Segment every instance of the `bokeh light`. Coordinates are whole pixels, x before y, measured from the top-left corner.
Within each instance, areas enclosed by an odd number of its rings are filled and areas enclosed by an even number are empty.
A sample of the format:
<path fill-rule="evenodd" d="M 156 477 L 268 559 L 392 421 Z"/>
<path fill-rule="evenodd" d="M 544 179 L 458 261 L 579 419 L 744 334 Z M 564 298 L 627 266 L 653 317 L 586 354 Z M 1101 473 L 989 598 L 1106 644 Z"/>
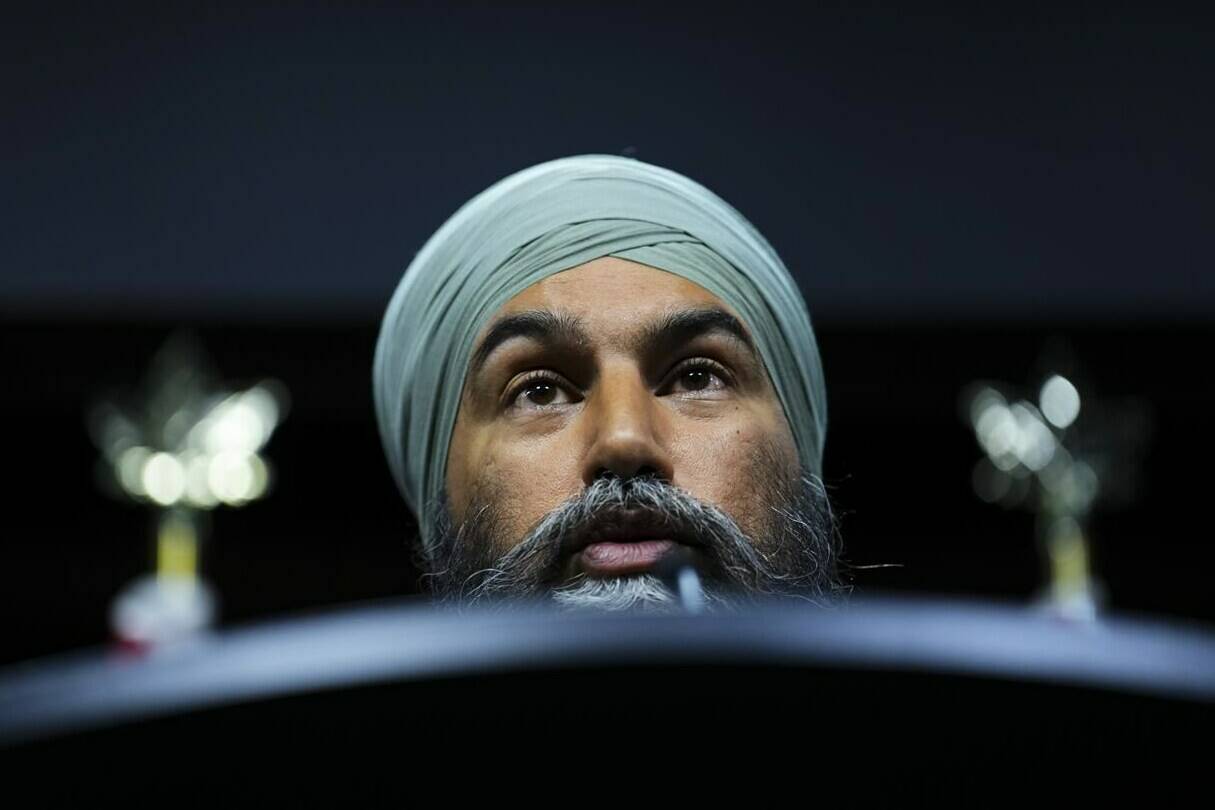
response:
<path fill-rule="evenodd" d="M 1065 429 L 1071 425 L 1080 413 L 1080 398 L 1078 390 L 1067 378 L 1057 374 L 1052 376 L 1043 384 L 1039 396 L 1039 403 L 1042 413 L 1051 424 L 1060 429 Z"/>
<path fill-rule="evenodd" d="M 186 484 L 186 475 L 184 467 L 174 455 L 164 452 L 152 454 L 143 465 L 141 481 L 144 490 L 150 499 L 163 506 L 171 505 L 179 501 L 185 492 Z"/>

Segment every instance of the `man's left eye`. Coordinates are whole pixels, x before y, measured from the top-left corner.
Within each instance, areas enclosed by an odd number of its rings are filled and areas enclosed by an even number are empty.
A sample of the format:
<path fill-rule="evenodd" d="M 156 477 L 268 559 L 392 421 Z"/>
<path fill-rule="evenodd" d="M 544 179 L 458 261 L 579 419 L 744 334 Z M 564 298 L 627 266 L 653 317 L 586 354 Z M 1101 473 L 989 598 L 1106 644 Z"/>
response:
<path fill-rule="evenodd" d="M 720 366 L 710 361 L 700 360 L 687 363 L 677 368 L 672 376 L 673 383 L 687 391 L 695 393 L 720 390 L 727 387 L 728 374 Z"/>

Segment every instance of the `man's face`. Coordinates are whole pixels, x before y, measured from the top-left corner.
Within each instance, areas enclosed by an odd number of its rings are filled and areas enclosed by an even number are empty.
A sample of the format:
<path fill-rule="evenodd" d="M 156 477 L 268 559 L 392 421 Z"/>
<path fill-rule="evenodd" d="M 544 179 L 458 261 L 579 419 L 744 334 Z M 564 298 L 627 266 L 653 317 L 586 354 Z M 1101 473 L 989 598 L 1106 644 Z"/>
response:
<path fill-rule="evenodd" d="M 793 437 L 762 361 L 737 313 L 714 295 L 678 275 L 607 256 L 543 279 L 505 303 L 477 337 L 449 450 L 446 477 L 445 542 L 454 544 L 434 576 L 467 579 L 527 552 L 533 583 L 551 589 L 580 582 L 596 587 L 644 576 L 663 555 L 679 548 L 706 573 L 724 568 L 719 543 L 750 545 L 735 568 L 780 552 L 774 515 L 793 507 L 803 480 Z M 642 500 L 629 500 L 627 485 L 634 480 L 648 487 Z M 736 539 L 707 542 L 703 536 L 722 532 Z M 439 590 L 461 588 L 461 582 L 438 582 Z M 529 536 L 542 550 L 520 548 Z M 676 510 L 685 517 L 667 521 Z"/>

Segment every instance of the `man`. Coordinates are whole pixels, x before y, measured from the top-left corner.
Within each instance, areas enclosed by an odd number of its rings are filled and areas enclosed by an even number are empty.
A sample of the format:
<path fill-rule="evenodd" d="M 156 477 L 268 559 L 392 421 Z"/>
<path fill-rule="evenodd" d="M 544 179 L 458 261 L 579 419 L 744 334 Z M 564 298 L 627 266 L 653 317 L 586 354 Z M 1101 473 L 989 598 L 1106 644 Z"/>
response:
<path fill-rule="evenodd" d="M 709 190 L 674 172 L 624 157 L 588 155 L 547 162 L 507 177 L 468 202 L 434 234 L 407 269 L 385 315 L 374 360 L 374 391 L 378 422 L 392 473 L 419 522 L 425 579 L 440 600 L 468 603 L 503 597 L 543 597 L 565 607 L 666 608 L 676 603 L 668 574 L 673 565 L 696 574 L 709 605 L 735 605 L 760 596 L 796 596 L 825 604 L 844 591 L 838 573 L 836 532 L 820 474 L 826 420 L 823 375 L 810 321 L 797 287 L 771 246 L 741 215 Z"/>

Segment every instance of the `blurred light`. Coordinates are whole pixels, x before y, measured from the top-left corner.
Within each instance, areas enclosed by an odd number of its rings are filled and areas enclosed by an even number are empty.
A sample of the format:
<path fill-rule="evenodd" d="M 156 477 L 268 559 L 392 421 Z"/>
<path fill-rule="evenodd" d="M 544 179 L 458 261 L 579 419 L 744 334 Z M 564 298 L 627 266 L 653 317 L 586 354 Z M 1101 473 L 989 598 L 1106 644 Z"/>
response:
<path fill-rule="evenodd" d="M 182 444 L 184 438 L 192 427 L 194 417 L 189 410 L 182 408 L 175 412 L 165 421 L 161 431 L 165 447 L 177 447 Z"/>
<path fill-rule="evenodd" d="M 192 506 L 208 509 L 212 508 L 218 504 L 218 500 L 209 486 L 208 479 L 210 460 L 207 456 L 199 453 L 189 454 L 188 460 L 185 465 L 186 473 L 186 498 Z"/>
<path fill-rule="evenodd" d="M 247 500 L 253 500 L 262 497 L 268 489 L 270 478 L 270 471 L 266 462 L 259 455 L 253 455 L 249 457 L 249 462 L 253 475 L 252 485 Z"/>
<path fill-rule="evenodd" d="M 194 577 L 197 572 L 198 537 L 193 523 L 176 512 L 169 512 L 161 519 L 157 539 L 157 575 L 163 577 Z"/>
<path fill-rule="evenodd" d="M 234 451 L 226 451 L 217 454 L 211 459 L 208 468 L 207 482 L 209 488 L 216 498 L 229 505 L 239 505 L 259 497 L 265 490 L 268 479 L 267 471 L 264 463 L 255 455 Z"/>
<path fill-rule="evenodd" d="M 216 598 L 207 586 L 193 577 L 153 576 L 140 579 L 118 596 L 111 610 L 111 626 L 118 637 L 130 642 L 142 644 L 162 644 L 187 638 L 205 628 L 214 621 L 216 610 Z"/>
<path fill-rule="evenodd" d="M 150 456 L 142 467 L 141 482 L 144 490 L 150 499 L 162 505 L 170 505 L 180 500 L 185 491 L 186 481 L 185 471 L 181 463 L 172 454 L 159 452 Z"/>
<path fill-rule="evenodd" d="M 208 424 L 204 436 L 204 446 L 208 452 L 217 453 L 228 451 L 239 451 L 252 452 L 260 447 L 269 433 L 268 426 L 263 423 L 258 411 L 239 398 L 233 397 L 221 403 L 207 420 Z"/>
<path fill-rule="evenodd" d="M 1066 495 L 1074 512 L 1082 512 L 1087 510 L 1095 500 L 1099 491 L 1099 479 L 1092 467 L 1083 462 L 1077 462 L 1071 467 L 1070 487 Z"/>
<path fill-rule="evenodd" d="M 1062 516 L 1051 521 L 1047 529 L 1046 536 L 1050 550 L 1053 554 L 1060 543 L 1073 542 L 1078 538 L 1082 537 L 1082 530 L 1078 521 L 1070 516 Z"/>
<path fill-rule="evenodd" d="M 1009 453 L 1013 448 L 1016 437 L 1017 424 L 1009 408 L 1001 402 L 991 401 L 979 414 L 975 422 L 975 431 L 981 445 L 990 457 L 995 458 Z"/>
<path fill-rule="evenodd" d="M 1005 398 L 995 389 L 988 387 L 984 387 L 971 399 L 970 414 L 972 425 L 977 426 L 981 417 L 990 407 L 998 405 L 1002 406 L 1006 404 Z"/>
<path fill-rule="evenodd" d="M 1050 492 L 1057 495 L 1061 493 L 1072 475 L 1073 460 L 1071 454 L 1062 446 L 1058 446 L 1049 464 L 1038 472 L 1039 479 L 1044 487 Z"/>
<path fill-rule="evenodd" d="M 1004 471 L 995 467 L 988 459 L 981 459 L 976 465 L 972 474 L 972 485 L 977 496 L 984 501 L 990 503 L 998 502 L 1007 495 L 1012 485 L 1012 478 Z"/>
<path fill-rule="evenodd" d="M 1038 475 L 1043 486 L 1048 493 L 1055 498 L 1063 511 L 1075 515 L 1081 515 L 1088 511 L 1097 497 L 1099 489 L 1099 479 L 1092 467 L 1081 461 L 1076 461 L 1061 448 L 1059 456 Z"/>
<path fill-rule="evenodd" d="M 1016 425 L 1013 451 L 1024 466 L 1033 471 L 1041 470 L 1049 463 L 1055 451 L 1056 443 L 1054 436 L 1041 418 L 1038 410 L 1028 403 L 1018 402 L 1008 409 Z"/>
<path fill-rule="evenodd" d="M 280 408 L 276 396 L 269 390 L 260 384 L 249 389 L 242 394 L 242 401 L 257 414 L 261 422 L 266 428 L 267 436 L 279 422 L 280 414 Z"/>
<path fill-rule="evenodd" d="M 1089 574 L 1088 552 L 1082 527 L 1072 516 L 1062 516 L 1052 521 L 1046 531 L 1046 545 L 1051 563 L 1052 578 L 1051 587 L 1054 608 L 1070 619 L 1091 620 L 1096 618 L 1097 607 Z"/>
<path fill-rule="evenodd" d="M 140 443 L 140 431 L 136 425 L 112 404 L 106 404 L 93 409 L 90 415 L 91 427 L 95 441 L 105 456 L 113 459 L 124 450 Z"/>
<path fill-rule="evenodd" d="M 1050 462 L 1057 446 L 1055 438 L 1033 405 L 1024 401 L 1008 406 L 998 397 L 987 397 L 981 410 L 976 408 L 975 434 L 994 466 L 1005 471 L 1013 471 L 1019 464 L 1031 471 L 1040 470 Z"/>
<path fill-rule="evenodd" d="M 120 486 L 127 492 L 138 497 L 142 497 L 147 494 L 143 484 L 142 476 L 146 463 L 153 453 L 149 448 L 141 446 L 134 446 L 123 451 L 118 457 L 115 464 L 115 470 Z"/>
<path fill-rule="evenodd" d="M 1042 413 L 1049 422 L 1060 429 L 1065 429 L 1074 422 L 1080 412 L 1080 399 L 1078 391 L 1072 383 L 1063 376 L 1054 375 L 1045 382 L 1040 392 L 1039 399 Z"/>
<path fill-rule="evenodd" d="M 990 458 L 991 463 L 997 468 L 1003 472 L 1016 474 L 1020 467 L 1020 462 L 1017 456 L 1010 452 L 1004 452 L 999 455 Z"/>
<path fill-rule="evenodd" d="M 1017 467 L 1009 478 L 1010 486 L 1006 493 L 1001 496 L 1000 501 L 1001 505 L 1010 508 L 1019 506 L 1028 499 L 1032 491 L 1031 479 L 1023 467 Z"/>

